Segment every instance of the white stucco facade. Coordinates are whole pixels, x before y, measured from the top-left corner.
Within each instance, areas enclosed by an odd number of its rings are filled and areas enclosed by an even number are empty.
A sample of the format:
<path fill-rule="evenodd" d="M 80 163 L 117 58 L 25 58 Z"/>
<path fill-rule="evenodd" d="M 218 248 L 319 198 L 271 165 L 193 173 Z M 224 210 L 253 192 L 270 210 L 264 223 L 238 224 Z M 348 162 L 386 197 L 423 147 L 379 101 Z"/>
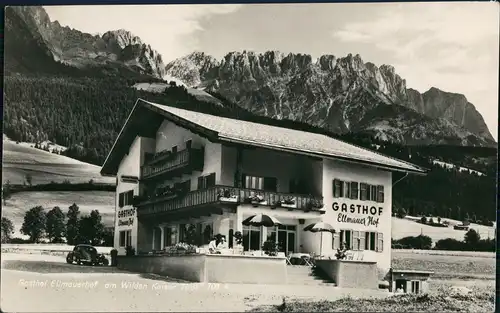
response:
<path fill-rule="evenodd" d="M 165 227 L 173 229 L 170 242 L 179 241 L 177 230 L 180 224 L 191 223 L 210 224 L 215 232 L 228 236 L 230 229 L 235 232 L 243 230 L 242 221 L 249 216 L 260 213 L 272 215 L 288 226 L 294 226 L 292 248 L 294 252 L 312 253 L 334 257 L 337 248 L 333 245 L 334 236 L 330 233 L 314 233 L 303 231 L 304 227 L 312 223 L 322 221 L 330 223 L 335 229 L 338 235 L 341 230 L 364 233 L 369 232 L 376 233 L 377 249 L 355 251 L 362 254 L 364 260 L 375 261 L 383 272 L 391 267 L 391 219 L 392 197 L 392 174 L 388 171 L 377 170 L 373 167 L 329 159 L 320 159 L 257 148 L 243 149 L 239 170 L 246 175 L 273 177 L 277 180 L 277 193 L 290 193 L 289 181 L 295 179 L 300 179 L 307 182 L 310 193 L 323 197 L 324 214 L 306 212 L 299 210 L 272 209 L 268 206 L 254 206 L 247 204 L 238 204 L 235 213 L 227 213 L 180 221 L 159 220 L 156 226 L 142 224 L 137 218 L 136 208 L 129 204 L 119 208 L 119 194 L 132 190 L 135 195 L 140 195 L 140 182 L 124 182 L 120 180 L 121 175 L 140 177 L 145 153 L 156 153 L 176 146 L 178 151 L 186 149 L 186 141 L 191 140 L 191 148 L 204 148 L 204 162 L 203 171 L 192 173 L 160 182 L 159 185 L 170 185 L 190 179 L 191 192 L 197 190 L 197 177 L 215 173 L 215 185 L 234 186 L 236 169 L 236 147 L 213 142 L 165 120 L 158 129 L 155 139 L 136 137 L 120 164 L 117 175 L 115 233 L 114 244 L 120 254 L 125 254 L 125 248 L 120 239 L 120 232 L 130 231 L 130 245 L 138 250 L 162 248 L 165 243 Z M 351 182 L 355 182 L 384 187 L 384 197 L 383 202 L 333 197 L 333 179 Z M 260 231 L 260 240 L 264 242 L 272 230 L 264 227 Z M 132 216 L 123 217 L 123 211 L 133 212 Z M 120 221 L 132 219 L 130 223 L 126 224 Z"/>

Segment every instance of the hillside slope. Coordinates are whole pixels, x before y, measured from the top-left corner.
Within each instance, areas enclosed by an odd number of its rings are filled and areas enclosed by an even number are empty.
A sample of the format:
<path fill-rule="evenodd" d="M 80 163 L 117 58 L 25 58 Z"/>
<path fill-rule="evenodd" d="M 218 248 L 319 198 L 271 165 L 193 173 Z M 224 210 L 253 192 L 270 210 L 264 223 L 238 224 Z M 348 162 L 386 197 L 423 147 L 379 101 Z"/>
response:
<path fill-rule="evenodd" d="M 68 157 L 33 148 L 24 144 L 17 144 L 12 141 L 4 139 L 3 144 L 2 175 L 2 184 L 8 180 L 12 184 L 24 184 L 27 173 L 31 175 L 33 184 L 46 184 L 52 182 L 62 182 L 67 180 L 73 183 L 87 183 L 91 179 L 96 183 L 115 184 L 115 178 L 103 177 L 100 174 L 100 167 L 73 159 Z"/>

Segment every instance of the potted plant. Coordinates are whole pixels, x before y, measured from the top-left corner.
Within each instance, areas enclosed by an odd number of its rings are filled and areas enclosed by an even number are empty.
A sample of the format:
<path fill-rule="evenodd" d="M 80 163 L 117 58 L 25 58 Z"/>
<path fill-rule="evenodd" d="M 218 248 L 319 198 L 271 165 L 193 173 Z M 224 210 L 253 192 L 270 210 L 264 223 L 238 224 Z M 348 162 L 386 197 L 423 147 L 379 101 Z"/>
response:
<path fill-rule="evenodd" d="M 342 260 L 346 259 L 347 255 L 346 254 L 348 249 L 345 243 L 342 243 L 340 248 L 337 249 L 337 253 L 335 255 L 337 259 L 338 260 Z"/>
<path fill-rule="evenodd" d="M 262 249 L 266 255 L 271 256 L 277 256 L 277 255 L 279 251 L 279 246 L 275 241 L 271 240 L 268 240 L 263 244 Z"/>
<path fill-rule="evenodd" d="M 134 256 L 135 254 L 135 249 L 131 246 L 127 246 L 126 249 L 126 256 Z"/>
<path fill-rule="evenodd" d="M 248 203 L 252 204 L 255 206 L 260 205 L 258 204 L 265 205 L 266 203 L 266 202 L 263 195 L 255 193 L 253 193 L 248 197 L 247 197 L 245 202 Z"/>
<path fill-rule="evenodd" d="M 292 208 L 296 208 L 296 203 L 294 198 L 292 197 L 285 197 L 281 202 L 281 206 L 283 207 Z"/>
<path fill-rule="evenodd" d="M 243 244 L 242 246 L 243 240 L 243 236 L 241 231 L 236 231 L 233 235 L 234 244 L 234 248 L 233 249 L 240 252 L 243 252 Z"/>
<path fill-rule="evenodd" d="M 315 199 L 313 199 L 308 202 L 307 207 L 308 210 L 319 210 L 323 208 L 324 206 L 323 202 L 321 200 Z"/>
<path fill-rule="evenodd" d="M 238 196 L 235 195 L 232 191 L 233 190 L 227 189 L 226 188 L 218 191 L 218 199 L 219 201 L 230 202 L 237 202 L 238 200 Z"/>

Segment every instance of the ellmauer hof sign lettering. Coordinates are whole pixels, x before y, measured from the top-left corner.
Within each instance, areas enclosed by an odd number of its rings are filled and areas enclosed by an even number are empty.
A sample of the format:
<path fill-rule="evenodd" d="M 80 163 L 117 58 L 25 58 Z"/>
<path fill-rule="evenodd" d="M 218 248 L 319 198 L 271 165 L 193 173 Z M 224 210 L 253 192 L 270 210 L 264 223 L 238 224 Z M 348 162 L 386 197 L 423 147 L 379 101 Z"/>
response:
<path fill-rule="evenodd" d="M 136 208 L 132 208 L 130 209 L 120 210 L 118 213 L 118 218 L 119 218 L 118 222 L 118 226 L 129 226 L 133 225 L 135 215 L 136 211 Z"/>
<path fill-rule="evenodd" d="M 334 202 L 332 205 L 332 209 L 337 212 L 339 212 L 337 220 L 339 222 L 344 223 L 361 224 L 367 226 L 372 226 L 378 227 L 379 221 L 379 217 L 383 211 L 383 207 L 379 207 L 355 204 L 350 204 Z M 356 214 L 371 215 L 364 217 L 353 217 L 349 214 Z"/>

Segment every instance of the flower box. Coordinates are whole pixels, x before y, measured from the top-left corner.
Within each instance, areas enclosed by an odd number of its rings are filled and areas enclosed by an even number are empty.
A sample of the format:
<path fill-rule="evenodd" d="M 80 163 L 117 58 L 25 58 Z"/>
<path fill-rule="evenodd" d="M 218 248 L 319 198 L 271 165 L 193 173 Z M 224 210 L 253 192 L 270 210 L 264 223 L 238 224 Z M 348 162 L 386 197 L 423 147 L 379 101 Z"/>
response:
<path fill-rule="evenodd" d="M 235 203 L 238 202 L 239 199 L 238 196 L 234 195 L 233 196 L 227 197 L 219 197 L 219 201 L 224 202 L 231 202 Z"/>

